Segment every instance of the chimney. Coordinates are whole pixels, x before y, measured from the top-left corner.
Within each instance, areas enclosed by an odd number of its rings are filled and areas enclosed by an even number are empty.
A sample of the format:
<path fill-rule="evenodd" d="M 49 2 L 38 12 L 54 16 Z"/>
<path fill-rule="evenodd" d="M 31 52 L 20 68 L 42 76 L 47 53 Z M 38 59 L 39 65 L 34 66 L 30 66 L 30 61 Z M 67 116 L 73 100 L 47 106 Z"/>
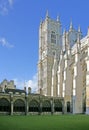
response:
<path fill-rule="evenodd" d="M 24 87 L 24 91 L 26 92 L 26 87 Z"/>
<path fill-rule="evenodd" d="M 28 94 L 31 94 L 31 87 L 28 87 Z"/>

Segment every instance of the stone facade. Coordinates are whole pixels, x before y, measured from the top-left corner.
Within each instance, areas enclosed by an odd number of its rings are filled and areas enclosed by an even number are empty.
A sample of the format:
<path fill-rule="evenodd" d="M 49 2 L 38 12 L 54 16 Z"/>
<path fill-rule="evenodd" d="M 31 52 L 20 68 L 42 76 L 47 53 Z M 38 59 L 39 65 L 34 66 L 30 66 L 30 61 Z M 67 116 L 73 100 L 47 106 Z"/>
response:
<path fill-rule="evenodd" d="M 69 30 L 62 33 L 62 28 L 61 23 L 59 18 L 57 16 L 57 20 L 52 20 L 47 13 L 45 20 L 40 23 L 39 34 L 39 52 L 38 71 L 38 90 L 39 94 L 40 92 L 44 95 L 54 97 L 64 98 L 64 112 L 66 113 L 69 111 L 75 114 L 80 113 L 84 113 L 89 114 L 89 27 L 88 30 L 87 36 L 83 37 L 80 27 L 79 27 L 77 31 L 74 28 L 71 21 Z M 70 105 L 70 110 L 69 109 L 68 105 L 69 107 Z"/>
<path fill-rule="evenodd" d="M 1 82 L 0 87 L 0 91 L 3 92 L 4 92 L 4 90 L 8 88 L 9 89 L 15 89 L 17 87 L 14 85 L 14 81 L 13 80 L 9 81 L 8 81 L 5 79 Z"/>

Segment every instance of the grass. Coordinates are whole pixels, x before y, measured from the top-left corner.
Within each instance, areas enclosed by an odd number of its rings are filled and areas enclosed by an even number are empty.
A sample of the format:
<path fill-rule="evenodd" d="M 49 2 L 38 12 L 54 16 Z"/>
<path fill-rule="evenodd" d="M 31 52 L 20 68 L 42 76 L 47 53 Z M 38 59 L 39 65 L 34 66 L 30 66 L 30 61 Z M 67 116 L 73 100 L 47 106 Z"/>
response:
<path fill-rule="evenodd" d="M 0 116 L 0 130 L 89 130 L 89 116 L 85 115 L 56 115 L 50 116 L 52 115 L 38 116 L 35 115 L 33 116 L 28 115 L 30 116 Z"/>

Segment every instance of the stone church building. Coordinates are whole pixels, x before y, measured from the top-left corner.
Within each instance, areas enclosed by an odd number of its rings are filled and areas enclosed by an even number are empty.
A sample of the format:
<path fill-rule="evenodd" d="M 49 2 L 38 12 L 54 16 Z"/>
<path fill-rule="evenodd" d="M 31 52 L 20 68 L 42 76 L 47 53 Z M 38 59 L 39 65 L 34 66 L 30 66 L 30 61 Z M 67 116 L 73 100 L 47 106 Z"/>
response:
<path fill-rule="evenodd" d="M 67 111 L 68 106 L 70 107 L 70 111 L 75 114 L 78 113 L 84 113 L 89 114 L 89 27 L 88 30 L 87 34 L 84 38 L 83 36 L 80 27 L 76 31 L 74 28 L 71 21 L 70 26 L 70 27 L 68 31 L 64 30 L 63 34 L 62 31 L 62 25 L 60 21 L 59 17 L 57 17 L 57 20 L 52 20 L 49 16 L 48 12 L 47 11 L 46 17 L 44 21 L 41 21 L 39 31 L 39 52 L 38 71 L 38 90 L 42 95 L 54 97 L 63 98 L 64 102 L 63 106 L 64 108 L 64 113 L 68 112 Z"/>
<path fill-rule="evenodd" d="M 89 114 L 89 27 L 88 30 L 87 34 L 84 38 L 83 36 L 80 27 L 76 31 L 74 28 L 71 21 L 70 26 L 70 27 L 68 31 L 64 30 L 63 34 L 62 31 L 62 25 L 58 16 L 56 21 L 50 18 L 48 13 L 47 11 L 46 17 L 44 21 L 41 21 L 39 29 L 39 50 L 38 71 L 38 90 L 37 94 L 31 93 L 31 89 L 29 86 L 28 90 L 28 94 L 26 91 L 26 87 L 24 87 L 24 90 L 17 89 L 15 85 L 14 86 L 14 81 L 8 81 L 5 79 L 0 85 L 0 114 L 5 114 L 16 115 L 23 114 L 27 115 L 32 114 L 58 114 L 71 113 L 75 114 L 82 113 Z"/>

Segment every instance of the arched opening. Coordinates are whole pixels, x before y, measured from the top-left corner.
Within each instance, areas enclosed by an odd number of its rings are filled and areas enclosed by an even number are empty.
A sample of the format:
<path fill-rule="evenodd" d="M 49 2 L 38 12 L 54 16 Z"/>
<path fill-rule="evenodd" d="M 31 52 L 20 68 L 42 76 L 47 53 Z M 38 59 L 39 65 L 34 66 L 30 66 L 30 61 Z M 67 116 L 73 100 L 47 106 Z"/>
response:
<path fill-rule="evenodd" d="M 70 102 L 67 102 L 67 112 L 70 112 Z"/>
<path fill-rule="evenodd" d="M 62 112 L 62 102 L 57 100 L 57 101 L 54 102 L 54 108 L 55 112 Z"/>
<path fill-rule="evenodd" d="M 36 100 L 32 100 L 31 102 L 30 100 L 29 107 L 29 112 L 39 112 L 39 104 Z"/>
<path fill-rule="evenodd" d="M 87 112 L 86 111 L 86 101 L 84 99 L 83 106 L 83 113 Z"/>
<path fill-rule="evenodd" d="M 50 101 L 47 101 L 47 100 L 43 102 L 42 105 L 42 111 L 45 112 L 51 112 L 51 105 Z"/>
<path fill-rule="evenodd" d="M 3 98 L 1 98 L 0 101 L 0 112 L 10 112 L 10 103 L 7 99 Z"/>
<path fill-rule="evenodd" d="M 25 104 L 23 100 L 19 99 L 17 99 L 14 103 L 14 112 L 25 112 Z"/>

